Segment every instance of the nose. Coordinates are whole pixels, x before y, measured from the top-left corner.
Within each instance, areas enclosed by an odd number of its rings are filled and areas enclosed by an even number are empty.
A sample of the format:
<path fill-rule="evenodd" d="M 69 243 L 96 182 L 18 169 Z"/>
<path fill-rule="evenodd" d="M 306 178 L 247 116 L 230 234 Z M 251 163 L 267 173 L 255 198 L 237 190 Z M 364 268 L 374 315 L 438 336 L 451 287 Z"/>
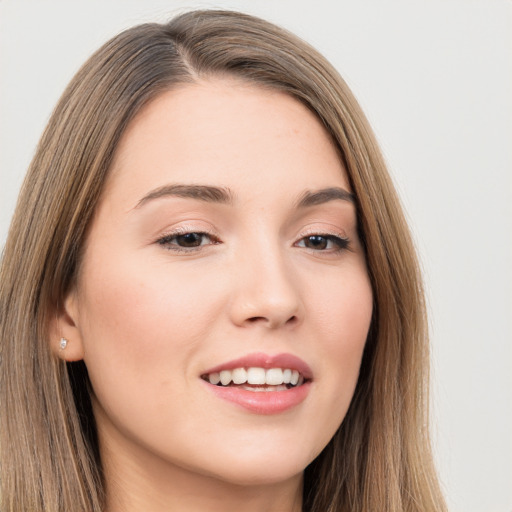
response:
<path fill-rule="evenodd" d="M 298 284 L 290 264 L 276 251 L 262 255 L 260 251 L 237 262 L 233 275 L 233 293 L 230 308 L 231 319 L 236 325 L 246 327 L 256 324 L 271 329 L 296 326 L 302 321 L 304 309 Z"/>

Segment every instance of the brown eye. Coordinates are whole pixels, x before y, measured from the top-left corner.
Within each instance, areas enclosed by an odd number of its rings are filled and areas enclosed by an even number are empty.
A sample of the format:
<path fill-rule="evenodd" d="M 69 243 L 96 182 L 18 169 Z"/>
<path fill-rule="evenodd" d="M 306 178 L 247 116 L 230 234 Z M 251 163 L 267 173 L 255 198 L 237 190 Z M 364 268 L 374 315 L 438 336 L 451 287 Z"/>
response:
<path fill-rule="evenodd" d="M 327 248 L 328 246 L 328 241 L 329 241 L 327 237 L 316 235 L 312 235 L 314 236 L 309 236 L 304 239 L 305 245 L 307 247 L 312 249 L 323 250 Z"/>
<path fill-rule="evenodd" d="M 161 245 L 170 250 L 179 251 L 183 251 L 189 249 L 197 249 L 203 246 L 219 243 L 213 237 L 206 233 L 198 232 L 189 232 L 187 233 L 182 233 L 166 235 L 156 242 Z"/>
<path fill-rule="evenodd" d="M 349 247 L 349 240 L 347 239 L 332 235 L 326 235 L 316 234 L 307 236 L 301 239 L 297 244 L 298 247 L 302 247 L 317 251 L 340 251 Z"/>
<path fill-rule="evenodd" d="M 175 236 L 176 244 L 182 247 L 198 247 L 202 245 L 202 241 L 205 235 L 201 233 L 188 233 L 186 234 Z"/>

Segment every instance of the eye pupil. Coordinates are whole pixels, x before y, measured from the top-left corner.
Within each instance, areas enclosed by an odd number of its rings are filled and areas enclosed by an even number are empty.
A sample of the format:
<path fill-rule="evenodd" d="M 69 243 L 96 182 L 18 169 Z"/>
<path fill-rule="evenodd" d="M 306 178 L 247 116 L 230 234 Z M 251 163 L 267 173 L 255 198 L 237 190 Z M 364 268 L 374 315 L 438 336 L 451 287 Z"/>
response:
<path fill-rule="evenodd" d="M 325 249 L 327 246 L 328 241 L 325 237 L 317 235 L 315 235 L 307 237 L 306 242 L 306 246 L 317 249 Z"/>
<path fill-rule="evenodd" d="M 201 245 L 202 238 L 202 234 L 198 233 L 188 233 L 181 235 L 177 236 L 176 239 L 178 245 L 184 247 L 197 247 Z"/>

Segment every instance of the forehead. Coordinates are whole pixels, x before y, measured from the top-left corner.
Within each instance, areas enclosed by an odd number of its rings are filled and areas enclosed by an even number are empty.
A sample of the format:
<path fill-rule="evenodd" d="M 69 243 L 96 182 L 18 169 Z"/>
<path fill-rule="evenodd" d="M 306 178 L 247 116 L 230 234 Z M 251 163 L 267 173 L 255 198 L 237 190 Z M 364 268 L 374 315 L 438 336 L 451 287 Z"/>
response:
<path fill-rule="evenodd" d="M 314 114 L 298 101 L 287 94 L 235 80 L 216 79 L 183 86 L 163 93 L 147 105 L 131 123 L 121 139 L 113 165 L 108 188 L 123 188 L 123 196 L 175 182 L 210 184 L 243 189 L 254 194 L 262 184 L 289 188 L 320 188 L 334 184 L 349 189 L 348 181 L 336 148 L 324 127 Z"/>

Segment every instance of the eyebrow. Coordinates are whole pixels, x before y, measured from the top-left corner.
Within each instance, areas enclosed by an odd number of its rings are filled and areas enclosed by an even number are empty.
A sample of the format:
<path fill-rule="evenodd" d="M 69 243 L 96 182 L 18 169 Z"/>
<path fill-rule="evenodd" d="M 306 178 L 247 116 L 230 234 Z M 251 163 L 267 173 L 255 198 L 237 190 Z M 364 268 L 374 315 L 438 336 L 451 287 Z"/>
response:
<path fill-rule="evenodd" d="M 165 197 L 174 197 L 189 198 L 207 202 L 225 204 L 232 204 L 234 200 L 234 195 L 229 188 L 204 185 L 180 184 L 172 184 L 159 187 L 151 191 L 142 198 L 133 209 L 139 208 L 153 200 Z M 343 188 L 337 187 L 330 187 L 321 190 L 304 192 L 296 203 L 296 208 L 301 209 L 326 203 L 331 201 L 338 200 L 346 201 L 355 204 L 355 196 Z"/>
<path fill-rule="evenodd" d="M 349 202 L 355 205 L 355 197 L 353 194 L 342 188 L 336 187 L 327 188 L 315 191 L 306 191 L 299 199 L 295 205 L 299 209 L 323 204 L 335 200 L 340 200 Z"/>
<path fill-rule="evenodd" d="M 205 185 L 171 184 L 157 188 L 151 191 L 142 198 L 134 208 L 139 208 L 150 201 L 165 197 L 174 197 L 189 198 L 207 202 L 226 204 L 232 204 L 234 196 L 230 189 L 222 187 L 218 187 Z"/>

